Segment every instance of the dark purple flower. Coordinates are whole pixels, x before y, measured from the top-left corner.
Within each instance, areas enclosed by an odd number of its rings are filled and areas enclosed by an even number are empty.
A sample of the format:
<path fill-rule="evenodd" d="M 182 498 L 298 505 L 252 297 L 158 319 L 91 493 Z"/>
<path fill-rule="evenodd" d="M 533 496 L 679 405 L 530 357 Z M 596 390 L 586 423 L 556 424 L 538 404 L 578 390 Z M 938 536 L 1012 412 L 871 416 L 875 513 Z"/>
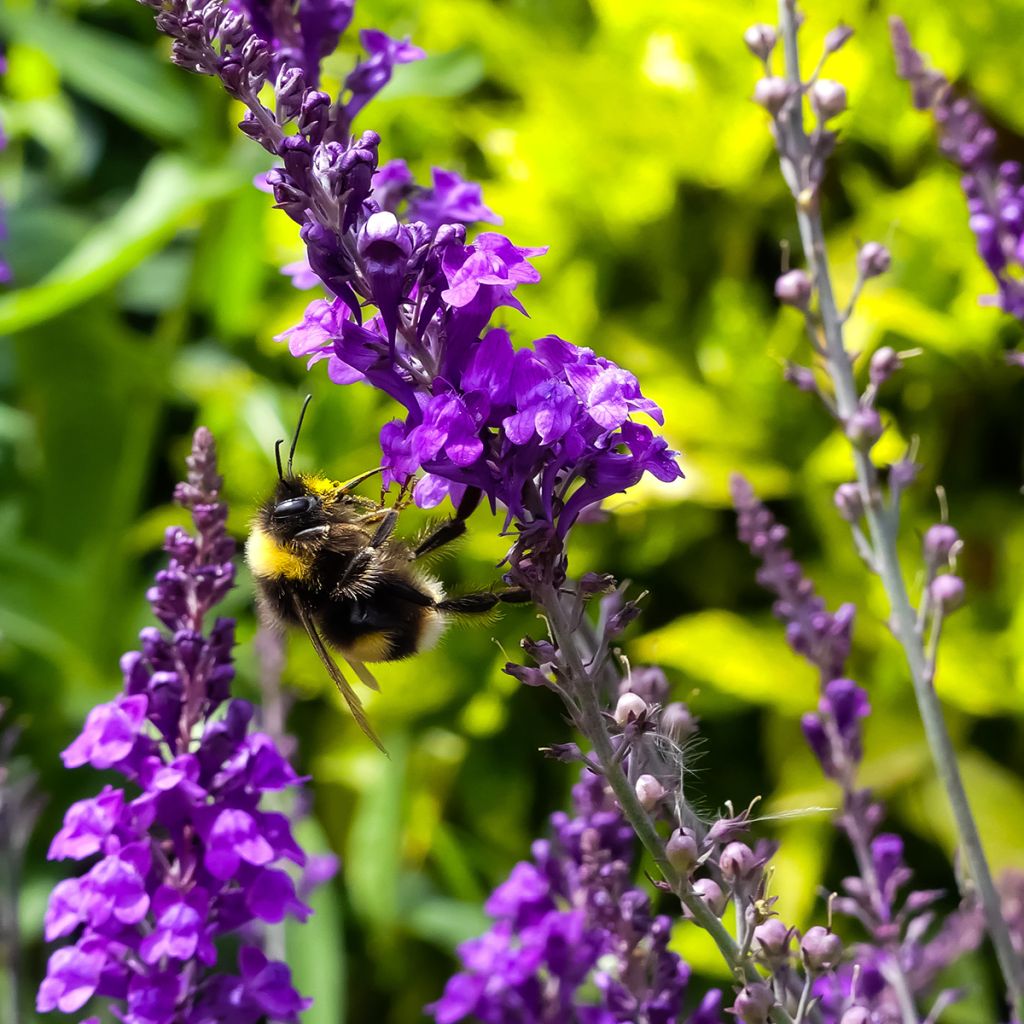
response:
<path fill-rule="evenodd" d="M 140 636 L 140 649 L 122 658 L 124 694 L 90 712 L 82 733 L 63 754 L 65 765 L 112 769 L 125 778 L 124 789 L 108 785 L 97 797 L 72 805 L 50 847 L 50 859 L 100 857 L 82 877 L 61 881 L 52 892 L 45 919 L 46 939 L 78 935 L 75 943 L 53 953 L 36 1001 L 39 1011 L 77 1012 L 94 994 L 110 1001 L 112 1013 L 133 1024 L 227 1021 L 251 1024 L 263 1019 L 292 1022 L 305 1003 L 289 986 L 286 966 L 244 955 L 241 979 L 223 973 L 215 940 L 222 934 L 293 916 L 304 920 L 311 911 L 297 896 L 293 879 L 278 866 L 281 861 L 305 862 L 283 815 L 260 810 L 261 796 L 301 782 L 268 735 L 248 731 L 253 709 L 229 696 L 234 623 L 210 617 L 234 579 L 233 542 L 228 535 L 212 436 L 203 428 L 196 432 L 187 480 L 176 489 L 177 500 L 192 512 L 195 534 L 173 527 L 164 538 L 169 561 L 147 596 L 164 630 L 148 626 Z"/>
<path fill-rule="evenodd" d="M 424 58 L 426 54 L 407 39 L 397 40 L 378 30 L 364 30 L 360 35 L 360 41 L 368 56 L 355 67 L 345 80 L 345 87 L 352 94 L 346 106 L 346 113 L 350 123 L 356 115 L 390 80 L 396 65 L 413 62 Z"/>
<path fill-rule="evenodd" d="M 500 218 L 483 203 L 480 184 L 462 179 L 457 173 L 434 167 L 432 171 L 433 186 L 417 192 L 410 201 L 408 213 L 409 219 L 421 221 L 435 231 L 444 224 L 471 224 L 481 222 L 500 223 Z M 374 181 L 376 193 L 379 175 Z M 395 175 L 393 171 L 389 178 L 394 181 Z"/>
<path fill-rule="evenodd" d="M 487 903 L 487 910 L 496 920 L 491 930 L 459 947 L 463 970 L 449 980 L 440 999 L 426 1009 L 441 1024 L 472 1018 L 491 1024 L 542 1024 L 549 1021 L 576 1020 L 590 1024 L 643 1021 L 653 1024 L 675 1024 L 686 1019 L 681 1008 L 690 970 L 667 946 L 671 930 L 668 919 L 651 915 L 647 896 L 629 883 L 632 833 L 604 790 L 603 781 L 587 773 L 573 792 L 577 818 L 562 814 L 551 816 L 552 839 L 535 842 L 532 863 L 520 862 Z M 694 1024 L 719 1024 L 720 994 L 710 993 L 690 1020 Z M 597 991 L 597 1003 L 587 984 Z"/>

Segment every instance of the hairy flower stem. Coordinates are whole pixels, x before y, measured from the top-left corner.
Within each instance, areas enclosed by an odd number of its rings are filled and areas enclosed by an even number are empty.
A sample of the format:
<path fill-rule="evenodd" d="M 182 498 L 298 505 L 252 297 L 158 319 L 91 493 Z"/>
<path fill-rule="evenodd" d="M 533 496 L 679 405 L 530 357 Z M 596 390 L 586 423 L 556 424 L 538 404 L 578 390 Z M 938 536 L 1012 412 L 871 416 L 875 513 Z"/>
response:
<path fill-rule="evenodd" d="M 984 916 L 1011 1002 L 1019 1018 L 1024 1019 L 1024 963 L 1015 953 L 1001 910 L 998 895 L 963 784 L 956 757 L 933 682 L 934 666 L 929 664 L 899 562 L 895 518 L 885 507 L 876 470 L 866 449 L 855 445 L 853 451 L 857 478 L 874 551 L 874 565 L 886 591 L 891 610 L 891 627 L 905 653 L 918 707 L 937 774 L 947 794 L 969 869 L 977 889 Z M 796 194 L 796 212 L 805 258 L 817 290 L 828 372 L 834 385 L 838 415 L 842 422 L 857 409 L 858 400 L 852 362 L 843 342 L 843 322 L 836 303 L 828 265 L 823 228 L 816 190 L 807 186 Z M 798 26 L 794 0 L 779 0 L 779 21 L 785 53 L 786 77 L 798 92 L 779 128 L 789 133 L 796 154 L 809 152 L 809 141 L 804 128 L 797 34 Z"/>
<path fill-rule="evenodd" d="M 597 761 L 627 820 L 642 844 L 656 863 L 661 874 L 698 926 L 711 936 L 729 968 L 741 983 L 762 981 L 752 962 L 742 956 L 739 946 L 704 901 L 675 870 L 666 858 L 664 841 L 659 835 L 651 818 L 641 805 L 634 788 L 624 772 L 612 743 L 600 702 L 597 684 L 585 667 L 578 648 L 578 634 L 571 627 L 560 596 L 553 586 L 541 591 L 538 602 L 547 619 L 553 641 L 560 651 L 571 676 L 565 683 L 575 699 L 579 727 L 592 744 Z M 779 1024 L 794 1024 L 784 1007 L 777 1005 L 772 1010 L 773 1019 Z"/>

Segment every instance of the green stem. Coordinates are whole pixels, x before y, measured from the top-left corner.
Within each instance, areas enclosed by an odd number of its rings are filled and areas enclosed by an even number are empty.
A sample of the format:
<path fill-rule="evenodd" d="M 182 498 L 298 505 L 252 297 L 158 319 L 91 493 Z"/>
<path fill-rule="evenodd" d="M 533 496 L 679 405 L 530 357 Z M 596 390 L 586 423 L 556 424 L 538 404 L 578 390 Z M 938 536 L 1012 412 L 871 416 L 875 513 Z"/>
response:
<path fill-rule="evenodd" d="M 555 588 L 546 588 L 541 595 L 540 604 L 548 620 L 553 640 L 561 653 L 571 678 L 567 681 L 576 698 L 580 729 L 592 744 L 596 758 L 623 814 L 654 861 L 663 877 L 699 927 L 711 936 L 731 972 L 743 983 L 759 982 L 763 980 L 750 960 L 741 956 L 739 946 L 704 901 L 667 861 L 664 842 L 659 835 L 651 818 L 641 805 L 615 754 L 594 681 L 589 676 L 576 645 L 576 638 L 565 614 L 561 599 Z M 773 1019 L 779 1024 L 793 1024 L 792 1018 L 780 1004 L 772 1009 Z"/>
<path fill-rule="evenodd" d="M 954 749 L 933 684 L 933 667 L 929 665 L 898 557 L 896 530 L 891 516 L 886 512 L 876 471 L 867 451 L 854 445 L 853 455 L 875 557 L 876 570 L 886 591 L 891 611 L 891 628 L 904 651 L 916 699 L 935 769 L 949 800 L 967 863 L 978 893 L 986 924 L 1010 998 L 1019 1018 L 1024 1019 L 1024 963 L 1016 954 L 1001 910 L 999 898 L 964 787 Z M 858 406 L 858 396 L 852 363 L 843 343 L 843 327 L 832 287 L 817 193 L 807 187 L 797 195 L 796 212 L 804 254 L 818 293 L 820 322 L 825 336 L 828 371 L 834 385 L 838 415 L 843 422 Z M 794 0 L 779 0 L 780 29 L 784 47 L 787 79 L 798 89 L 802 88 L 797 41 L 797 24 Z M 788 132 L 799 156 L 807 155 L 809 143 L 804 129 L 802 100 L 799 96 L 792 101 L 780 129 Z"/>

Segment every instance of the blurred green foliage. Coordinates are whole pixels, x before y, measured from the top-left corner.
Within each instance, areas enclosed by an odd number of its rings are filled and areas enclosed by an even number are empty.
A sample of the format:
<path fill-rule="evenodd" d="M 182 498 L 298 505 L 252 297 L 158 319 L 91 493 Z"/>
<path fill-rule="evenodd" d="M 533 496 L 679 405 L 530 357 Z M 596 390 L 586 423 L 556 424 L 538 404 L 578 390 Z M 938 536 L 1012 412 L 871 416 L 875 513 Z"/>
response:
<path fill-rule="evenodd" d="M 382 133 L 384 158 L 404 156 L 422 179 L 436 163 L 480 180 L 508 235 L 524 244 L 551 244 L 542 282 L 523 296 L 533 319 L 508 316 L 517 337 L 555 332 L 627 364 L 662 407 L 688 476 L 680 486 L 645 485 L 609 503 L 609 521 L 577 529 L 574 569 L 610 571 L 652 593 L 625 651 L 634 662 L 659 661 L 705 723 L 698 787 L 708 808 L 761 795 L 769 816 L 835 804 L 799 735 L 798 716 L 817 700 L 814 672 L 789 652 L 733 530 L 727 475 L 741 469 L 794 529 L 794 546 L 831 606 L 851 599 L 860 605 L 853 670 L 872 695 L 865 776 L 887 801 L 921 885 L 952 888 L 952 830 L 924 746 L 901 656 L 885 627 L 885 597 L 866 576 L 831 505 L 832 488 L 851 474 L 849 455 L 815 400 L 782 383 L 781 362 L 806 358 L 800 322 L 771 298 L 781 242 L 796 243 L 791 205 L 777 172 L 765 115 L 748 100 L 757 72 L 739 37 L 750 20 L 772 20 L 772 4 L 671 0 L 359 0 L 358 23 L 412 35 L 433 57 L 403 70 L 362 122 Z M 306 300 L 277 270 L 300 253 L 294 226 L 250 185 L 264 155 L 233 128 L 239 116 L 214 85 L 170 66 L 148 11 L 125 0 L 8 0 L 0 15 L 9 61 L 0 115 L 11 140 L 1 166 L 16 287 L 0 300 L 0 672 L 49 805 L 31 848 L 23 903 L 30 989 L 42 970 L 41 918 L 47 891 L 65 870 L 43 856 L 67 803 L 98 789 L 89 772 L 64 773 L 57 758 L 90 707 L 118 689 L 117 658 L 149 619 L 143 595 L 166 527 L 182 518 L 168 500 L 196 423 L 217 434 L 236 534 L 273 478 L 273 440 L 289 432 L 305 389 L 315 393 L 299 461 L 343 477 L 375 463 L 377 429 L 394 411 L 369 388 L 333 388 L 319 367 L 309 376 L 272 337 L 298 320 Z M 894 272 L 868 287 L 850 327 L 852 345 L 867 353 L 882 343 L 923 350 L 881 397 L 893 420 L 881 447 L 891 459 L 916 437 L 925 471 L 905 511 L 904 562 L 913 573 L 920 533 L 939 514 L 932 489 L 942 481 L 961 534 L 971 603 L 949 623 L 938 678 L 986 842 L 997 870 L 1024 861 L 1024 642 L 1021 379 L 1001 358 L 1021 330 L 978 301 L 992 286 L 975 254 L 955 171 L 937 158 L 929 119 L 913 110 L 888 53 L 885 4 L 824 0 L 807 5 L 806 60 L 840 16 L 859 33 L 829 67 L 851 94 L 824 201 L 839 291 L 851 289 L 857 238 L 888 241 Z M 384 761 L 351 726 L 303 639 L 291 640 L 285 682 L 296 701 L 289 723 L 316 800 L 307 839 L 344 856 L 342 879 L 320 895 L 313 921 L 288 933 L 291 962 L 318 1002 L 307 1021 L 410 1021 L 441 990 L 456 942 L 482 928 L 481 901 L 565 800 L 572 773 L 536 753 L 568 733 L 553 696 L 516 687 L 499 669 L 524 632 L 543 628 L 523 609 L 484 626 L 453 631 L 438 650 L 380 672 L 384 692 L 367 703 L 393 755 Z M 1008 156 L 1024 152 L 1023 7 L 1015 0 L 982 0 L 967 6 L 908 0 L 898 5 L 919 46 L 976 95 L 999 127 Z M 783 840 L 774 883 L 784 917 L 799 923 L 822 911 L 821 894 L 851 868 L 850 857 L 821 812 L 768 820 L 759 828 Z M 504 546 L 484 513 L 443 573 L 454 587 L 490 583 Z M 243 570 L 227 611 L 240 617 L 239 693 L 257 696 L 252 590 Z M 948 1020 L 990 1021 L 991 967 L 979 957 L 958 969 L 973 994 Z M 676 943 L 710 982 L 723 980 L 713 949 L 684 927 Z M 329 66 L 341 76 L 352 58 L 352 40 Z"/>

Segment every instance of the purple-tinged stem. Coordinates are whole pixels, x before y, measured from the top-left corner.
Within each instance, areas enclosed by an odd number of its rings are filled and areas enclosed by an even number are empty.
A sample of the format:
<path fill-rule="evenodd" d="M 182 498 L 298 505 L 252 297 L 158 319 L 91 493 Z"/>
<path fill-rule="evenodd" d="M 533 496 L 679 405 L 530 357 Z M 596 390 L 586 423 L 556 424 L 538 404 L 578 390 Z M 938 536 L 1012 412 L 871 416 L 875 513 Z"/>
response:
<path fill-rule="evenodd" d="M 929 663 L 899 561 L 894 516 L 885 508 L 877 473 L 866 448 L 853 445 L 854 462 L 874 552 L 874 562 L 891 607 L 891 628 L 904 650 L 919 711 L 936 771 L 949 800 L 969 869 L 978 891 L 987 927 L 1011 1001 L 1018 1017 L 1024 1019 L 1024 964 L 1016 954 L 1000 908 L 1000 902 L 963 783 L 956 756 L 933 683 L 934 663 Z M 817 191 L 805 185 L 796 191 L 796 214 L 805 258 L 818 292 L 819 313 L 825 340 L 825 361 L 835 391 L 838 416 L 844 423 L 859 406 L 852 362 L 843 342 L 843 322 L 832 288 Z M 804 128 L 795 0 L 779 0 L 780 32 L 784 47 L 787 80 L 797 93 L 779 120 L 779 129 L 789 134 L 793 152 L 803 159 L 809 152 L 809 141 Z M 800 165 L 792 169 L 801 175 Z"/>

